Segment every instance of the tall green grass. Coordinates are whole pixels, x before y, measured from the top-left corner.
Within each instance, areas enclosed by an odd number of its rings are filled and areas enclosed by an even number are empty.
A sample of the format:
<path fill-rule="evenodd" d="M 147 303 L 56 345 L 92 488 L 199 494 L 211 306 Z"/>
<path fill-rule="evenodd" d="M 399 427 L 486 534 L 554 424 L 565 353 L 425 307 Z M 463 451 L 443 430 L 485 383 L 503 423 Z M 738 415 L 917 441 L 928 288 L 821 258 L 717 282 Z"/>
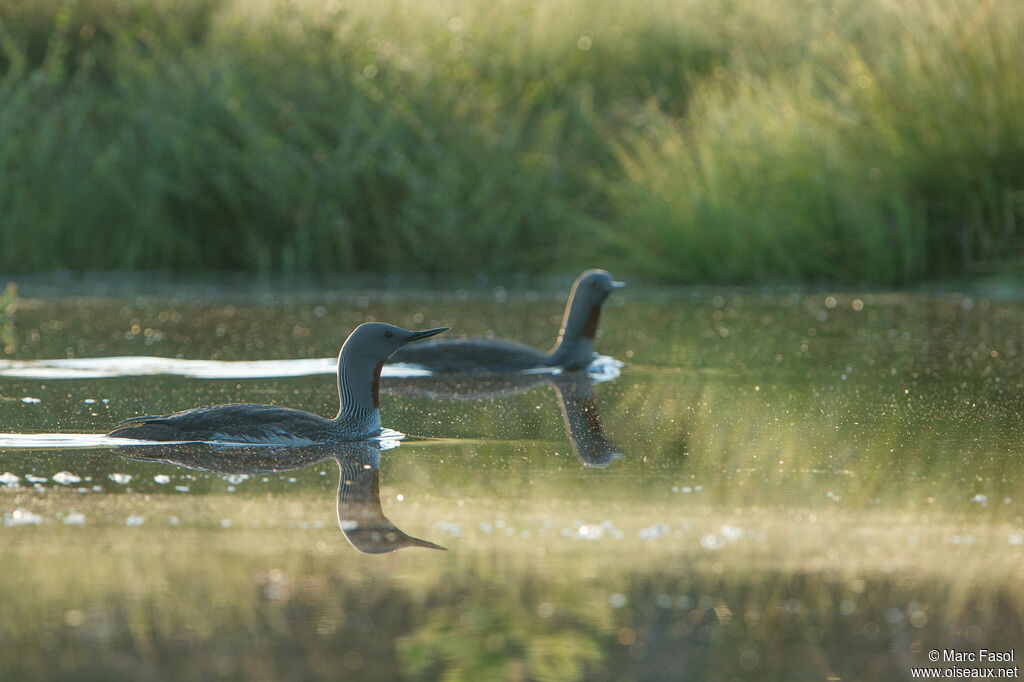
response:
<path fill-rule="evenodd" d="M 887 0 L 684 2 L 658 0 L 638 6 L 577 0 L 486 3 L 396 0 L 381 3 L 202 0 L 11 0 L 0 9 L 0 267 L 8 271 L 83 269 L 239 270 L 282 273 L 376 271 L 459 273 L 568 270 L 593 264 L 665 281 L 830 280 L 901 282 L 1011 268 L 1020 265 L 1024 210 L 1024 8 L 1015 3 L 921 0 L 909 6 Z"/>
<path fill-rule="evenodd" d="M 653 107 L 642 132 L 627 133 L 619 154 L 628 179 L 614 191 L 621 213 L 615 225 L 636 228 L 629 240 L 636 267 L 665 277 L 820 278 L 878 281 L 902 281 L 1019 266 L 1024 222 L 1024 29 L 1024 7 L 952 1 L 850 4 L 775 3 L 778 15 L 739 30 L 743 44 L 757 45 L 759 33 L 782 43 L 757 54 L 740 54 L 702 81 L 686 116 L 674 118 Z"/>

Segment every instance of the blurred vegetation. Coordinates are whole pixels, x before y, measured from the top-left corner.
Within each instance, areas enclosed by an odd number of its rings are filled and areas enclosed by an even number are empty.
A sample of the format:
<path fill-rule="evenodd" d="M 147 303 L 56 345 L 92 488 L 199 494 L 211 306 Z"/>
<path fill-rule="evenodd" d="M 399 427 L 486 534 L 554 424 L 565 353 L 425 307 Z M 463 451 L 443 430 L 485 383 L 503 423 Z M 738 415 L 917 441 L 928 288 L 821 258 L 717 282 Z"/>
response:
<path fill-rule="evenodd" d="M 602 0 L 511 3 L 271 0 L 248 4 L 222 0 L 9 0 L 0 7 L 0 267 L 9 270 L 93 269 L 236 270 L 266 273 L 552 271 L 594 264 L 666 281 L 825 279 L 893 283 L 1018 269 L 1024 230 L 1024 5 L 972 0 L 925 0 L 911 4 L 860 0 L 703 3 L 657 0 L 636 8 Z"/>
<path fill-rule="evenodd" d="M 925 652 L 944 643 L 1011 648 L 1021 635 L 1022 589 L 1011 578 L 996 586 L 983 573 L 975 583 L 953 576 L 915 578 L 879 571 L 863 576 L 814 571 L 715 569 L 658 547 L 612 561 L 594 546 L 538 563 L 533 553 L 505 546 L 460 562 L 447 555 L 358 556 L 348 547 L 335 547 L 330 529 L 302 533 L 284 529 L 219 528 L 216 520 L 196 528 L 186 516 L 178 529 L 165 527 L 164 514 L 179 511 L 160 494 L 141 529 L 91 522 L 84 529 L 58 524 L 0 530 L 49 542 L 45 551 L 25 540 L 9 543 L 0 580 L 7 596 L 0 605 L 0 641 L 11 654 L 0 661 L 3 679 L 61 680 L 204 679 L 249 680 L 313 679 L 440 680 L 676 680 L 681 672 L 697 679 L 817 680 L 831 673 L 844 679 L 898 679 L 912 660 L 923 666 Z M 258 517 L 278 511 L 261 495 L 251 506 Z M 236 499 L 217 510 L 237 513 Z M 132 511 L 125 499 L 120 513 Z"/>

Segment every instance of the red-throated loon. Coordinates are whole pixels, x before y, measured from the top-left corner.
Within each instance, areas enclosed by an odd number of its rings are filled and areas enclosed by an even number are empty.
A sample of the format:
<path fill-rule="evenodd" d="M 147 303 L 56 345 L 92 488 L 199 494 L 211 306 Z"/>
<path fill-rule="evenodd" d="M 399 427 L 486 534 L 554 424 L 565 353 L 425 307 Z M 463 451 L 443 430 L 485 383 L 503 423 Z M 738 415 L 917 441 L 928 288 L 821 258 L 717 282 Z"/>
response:
<path fill-rule="evenodd" d="M 135 417 L 122 421 L 108 435 L 113 437 L 160 441 L 255 443 L 300 445 L 362 439 L 376 437 L 381 431 L 378 395 L 381 369 L 390 355 L 407 343 L 432 336 L 448 329 L 442 328 L 419 331 L 410 331 L 392 325 L 374 322 L 360 325 L 349 336 L 341 348 L 338 361 L 338 384 L 341 406 L 338 415 L 332 420 L 300 410 L 266 405 L 237 403 L 195 408 L 168 415 Z"/>
<path fill-rule="evenodd" d="M 548 353 L 511 340 L 480 338 L 446 339 L 401 349 L 390 358 L 391 363 L 403 363 L 420 366 L 433 372 L 504 373 L 547 367 L 553 367 L 573 370 L 585 368 L 594 358 L 594 343 L 602 305 L 612 291 L 625 287 L 624 283 L 614 281 L 609 273 L 603 270 L 586 270 L 574 283 L 566 307 L 560 332 L 554 347 Z"/>

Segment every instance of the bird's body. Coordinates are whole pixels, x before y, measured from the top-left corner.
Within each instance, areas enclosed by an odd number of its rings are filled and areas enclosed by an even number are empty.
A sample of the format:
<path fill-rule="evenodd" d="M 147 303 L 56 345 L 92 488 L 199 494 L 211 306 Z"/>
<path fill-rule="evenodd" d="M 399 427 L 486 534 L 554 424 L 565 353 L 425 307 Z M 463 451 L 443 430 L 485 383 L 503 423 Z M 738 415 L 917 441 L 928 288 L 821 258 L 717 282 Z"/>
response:
<path fill-rule="evenodd" d="M 368 323 L 356 328 L 343 345 L 338 359 L 338 382 L 341 407 L 337 416 L 331 420 L 302 410 L 257 404 L 237 403 L 195 408 L 168 415 L 135 417 L 124 420 L 108 435 L 112 437 L 162 441 L 304 445 L 366 439 L 380 435 L 379 391 L 380 373 L 384 363 L 395 350 L 406 343 L 442 332 L 445 328 L 414 332 L 381 323 Z"/>
<path fill-rule="evenodd" d="M 603 303 L 611 292 L 626 285 L 612 279 L 608 272 L 601 270 L 587 270 L 577 279 L 572 288 L 557 341 L 552 349 L 546 352 L 512 340 L 485 338 L 464 338 L 430 342 L 401 349 L 391 357 L 391 362 L 415 365 L 437 373 L 509 373 L 549 367 L 573 370 L 584 369 L 594 358 L 594 342 Z"/>
<path fill-rule="evenodd" d="M 130 418 L 122 421 L 110 435 L 143 440 L 196 442 L 207 441 L 259 444 L 279 444 L 306 445 L 353 439 L 374 430 L 373 424 L 364 429 L 353 429 L 343 424 L 341 429 L 335 420 L 300 410 L 260 404 L 234 403 L 185 410 L 166 416 L 150 416 Z"/>
<path fill-rule="evenodd" d="M 459 373 L 514 372 L 528 369 L 554 366 L 551 354 L 521 343 L 510 340 L 468 337 L 452 339 L 445 343 L 424 343 L 421 348 L 407 349 L 416 352 L 402 353 L 391 361 L 417 365 L 438 373 Z"/>

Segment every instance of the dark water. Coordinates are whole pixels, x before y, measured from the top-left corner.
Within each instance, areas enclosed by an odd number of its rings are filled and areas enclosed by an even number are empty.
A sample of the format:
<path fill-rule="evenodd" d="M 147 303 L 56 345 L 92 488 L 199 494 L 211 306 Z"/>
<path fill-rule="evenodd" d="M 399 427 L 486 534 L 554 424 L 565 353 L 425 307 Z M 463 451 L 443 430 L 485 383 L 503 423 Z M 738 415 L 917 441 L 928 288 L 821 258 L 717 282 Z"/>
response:
<path fill-rule="evenodd" d="M 553 341 L 566 291 L 310 292 L 284 296 L 68 296 L 21 300 L 0 374 L 0 679 L 202 679 L 699 680 L 908 679 L 933 651 L 1015 650 L 1024 642 L 1024 504 L 1021 490 L 1024 305 L 962 296 L 633 289 L 609 301 L 597 349 L 625 363 L 618 377 L 544 377 L 458 386 L 416 377 L 385 379 L 382 422 L 408 436 L 378 447 L 247 451 L 210 448 L 112 448 L 96 437 L 122 418 L 221 402 L 265 402 L 334 415 L 338 400 L 329 360 L 352 327 L 373 318 L 412 328 L 451 326 L 455 332 L 509 336 L 546 348 Z M 214 363 L 92 362 L 119 356 L 154 356 Z M 939 666 L 1012 668 L 1016 663 L 946 663 Z M 447 548 L 414 547 L 413 538 Z"/>

